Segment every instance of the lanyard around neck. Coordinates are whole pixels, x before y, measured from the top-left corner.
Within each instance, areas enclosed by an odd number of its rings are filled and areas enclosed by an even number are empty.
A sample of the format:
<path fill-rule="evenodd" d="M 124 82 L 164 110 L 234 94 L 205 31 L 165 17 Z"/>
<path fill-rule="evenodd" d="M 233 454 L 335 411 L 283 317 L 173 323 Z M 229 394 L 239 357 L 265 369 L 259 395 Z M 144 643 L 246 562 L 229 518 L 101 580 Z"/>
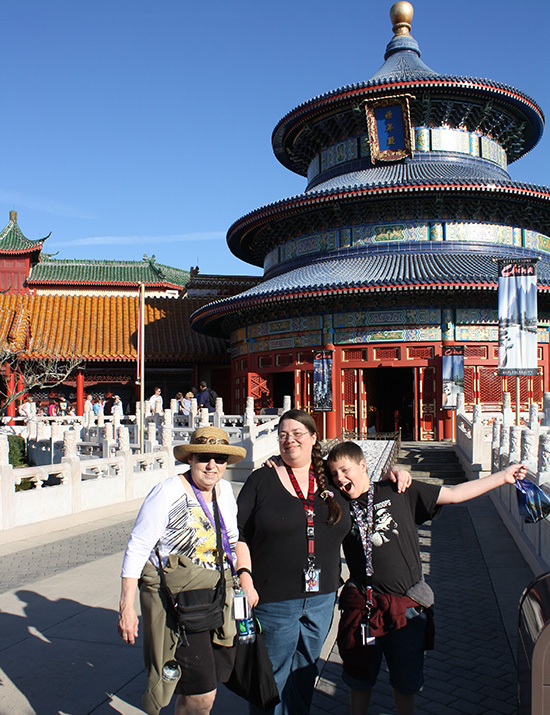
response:
<path fill-rule="evenodd" d="M 372 542 L 373 520 L 374 483 L 371 479 L 369 486 L 367 497 L 367 502 L 366 521 L 364 512 L 358 505 L 357 500 L 353 500 L 351 504 L 355 519 L 360 535 L 365 557 L 366 567 L 367 601 L 372 602 L 372 577 L 373 573 L 372 554 Z"/>
<path fill-rule="evenodd" d="M 232 552 L 227 530 L 222 514 L 218 507 L 216 497 L 214 485 L 212 494 L 214 509 L 214 513 L 219 519 L 223 549 L 227 560 L 234 576 L 236 575 Z M 201 492 L 196 486 L 189 471 L 186 476 L 198 502 L 213 528 L 216 529 L 216 525 L 215 520 L 210 510 L 207 505 Z"/>
<path fill-rule="evenodd" d="M 307 522 L 306 529 L 306 535 L 308 543 L 308 565 L 312 566 L 315 562 L 314 539 L 314 518 L 315 474 L 312 466 L 310 466 L 307 499 L 303 494 L 291 467 L 285 464 L 286 471 L 297 496 L 302 503 L 306 517 Z"/>

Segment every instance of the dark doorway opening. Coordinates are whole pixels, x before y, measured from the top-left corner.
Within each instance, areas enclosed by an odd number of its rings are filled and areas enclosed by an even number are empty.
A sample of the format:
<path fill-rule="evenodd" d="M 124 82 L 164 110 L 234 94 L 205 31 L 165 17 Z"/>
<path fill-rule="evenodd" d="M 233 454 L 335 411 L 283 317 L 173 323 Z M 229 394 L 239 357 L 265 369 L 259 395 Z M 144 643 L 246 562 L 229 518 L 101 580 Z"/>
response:
<path fill-rule="evenodd" d="M 294 385 L 294 371 L 289 372 L 272 373 L 273 387 L 273 407 L 277 410 L 282 408 L 283 404 L 283 398 L 287 395 L 291 396 L 291 405 L 293 408 L 295 404 Z"/>
<path fill-rule="evenodd" d="M 413 368 L 393 367 L 379 367 L 365 370 L 365 374 L 368 414 L 368 428 L 375 427 L 377 432 L 393 432 L 400 427 L 403 440 L 414 440 L 414 377 Z"/>

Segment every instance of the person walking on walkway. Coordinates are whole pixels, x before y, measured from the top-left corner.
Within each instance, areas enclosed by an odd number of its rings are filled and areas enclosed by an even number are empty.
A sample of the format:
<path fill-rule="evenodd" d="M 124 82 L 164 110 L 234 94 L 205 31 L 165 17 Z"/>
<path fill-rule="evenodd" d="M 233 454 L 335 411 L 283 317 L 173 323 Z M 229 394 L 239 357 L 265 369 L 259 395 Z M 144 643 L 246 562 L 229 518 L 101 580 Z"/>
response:
<path fill-rule="evenodd" d="M 234 552 L 237 536 L 237 508 L 231 484 L 222 478 L 228 465 L 241 461 L 247 455 L 244 448 L 229 444 L 228 434 L 220 428 L 202 426 L 192 434 L 190 443 L 176 446 L 173 453 L 177 460 L 189 463 L 190 469 L 165 480 L 153 488 L 146 498 L 133 527 L 123 561 L 118 631 L 125 642 L 133 644 L 138 634 L 138 619 L 135 607 L 135 597 L 139 582 L 144 635 L 143 639 L 144 657 L 148 674 L 148 687 L 143 699 L 144 708 L 149 715 L 156 715 L 162 707 L 169 704 L 174 692 L 178 695 L 175 706 L 175 715 L 209 715 L 214 701 L 218 682 L 226 682 L 234 665 L 236 628 L 233 616 L 233 585 L 237 567 Z M 159 591 L 160 577 L 159 568 L 164 570 L 165 578 L 172 591 L 184 590 L 190 579 L 194 581 L 192 588 L 214 588 L 219 579 L 219 563 L 216 521 L 221 533 L 226 584 L 226 599 L 223 625 L 215 630 L 187 634 L 187 644 L 181 642 L 167 624 L 166 613 Z M 166 666 L 170 666 L 172 678 L 167 680 Z"/>
<path fill-rule="evenodd" d="M 502 471 L 487 477 L 450 486 L 441 486 L 414 481 L 407 490 L 399 492 L 390 481 L 372 483 L 368 475 L 364 455 L 358 444 L 344 441 L 333 448 L 327 458 L 327 465 L 335 485 L 351 502 L 352 529 L 343 542 L 344 554 L 351 574 L 341 593 L 339 604 L 341 615 L 337 639 L 344 670 L 343 679 L 350 688 L 351 715 L 366 715 L 383 656 L 386 660 L 398 715 L 413 715 L 415 695 L 422 688 L 424 650 L 433 646 L 433 592 L 423 579 L 417 530 L 417 526 L 437 516 L 441 506 L 465 502 L 505 484 L 513 484 L 528 473 L 523 465 L 511 465 Z"/>

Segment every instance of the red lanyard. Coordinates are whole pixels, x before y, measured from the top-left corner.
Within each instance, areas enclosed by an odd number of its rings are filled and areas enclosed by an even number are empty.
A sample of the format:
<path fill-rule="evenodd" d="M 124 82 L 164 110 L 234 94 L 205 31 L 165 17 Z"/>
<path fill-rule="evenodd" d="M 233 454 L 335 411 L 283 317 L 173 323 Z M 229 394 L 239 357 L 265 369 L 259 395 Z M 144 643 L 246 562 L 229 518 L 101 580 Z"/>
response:
<path fill-rule="evenodd" d="M 306 534 L 308 542 L 308 565 L 313 565 L 315 560 L 314 551 L 314 500 L 315 474 L 312 466 L 310 467 L 309 474 L 308 493 L 306 499 L 304 496 L 291 467 L 285 464 L 286 471 L 297 496 L 303 504 L 307 522 L 306 530 Z"/>

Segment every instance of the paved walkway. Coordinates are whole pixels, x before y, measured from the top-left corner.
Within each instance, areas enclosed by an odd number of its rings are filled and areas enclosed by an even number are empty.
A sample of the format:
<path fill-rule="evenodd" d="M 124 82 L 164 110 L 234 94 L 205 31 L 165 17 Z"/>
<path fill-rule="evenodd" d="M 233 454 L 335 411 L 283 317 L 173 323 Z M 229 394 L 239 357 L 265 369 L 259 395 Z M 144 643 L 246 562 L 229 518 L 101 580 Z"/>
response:
<path fill-rule="evenodd" d="M 121 557 L 135 514 L 127 514 L 0 546 L 0 715 L 138 715 L 144 683 L 140 646 L 125 646 L 115 632 Z M 422 557 L 429 580 L 436 593 L 436 649 L 427 655 L 425 691 L 419 696 L 417 712 L 438 715 L 508 713 L 516 712 L 515 639 L 517 601 L 532 575 L 487 496 L 469 505 L 446 507 L 440 519 L 421 529 Z M 347 693 L 341 681 L 337 654 L 329 648 L 314 699 L 313 714 L 348 712 Z M 221 686 L 213 713 L 228 715 L 246 713 L 246 704 Z M 394 712 L 390 689 L 384 676 L 374 692 L 370 712 L 375 715 Z"/>

